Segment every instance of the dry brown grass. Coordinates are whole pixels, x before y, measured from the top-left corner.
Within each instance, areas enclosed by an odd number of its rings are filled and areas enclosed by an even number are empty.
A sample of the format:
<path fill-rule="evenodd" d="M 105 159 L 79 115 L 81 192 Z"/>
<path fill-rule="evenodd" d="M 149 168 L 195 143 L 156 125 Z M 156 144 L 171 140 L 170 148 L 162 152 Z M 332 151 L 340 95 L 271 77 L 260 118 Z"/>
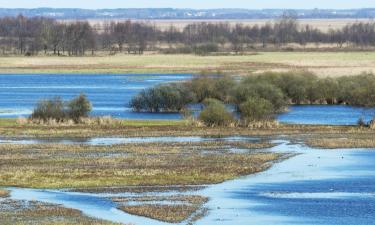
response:
<path fill-rule="evenodd" d="M 74 188 L 97 187 L 113 187 L 147 185 L 181 185 L 218 183 L 242 175 L 254 173 L 266 169 L 271 161 L 278 159 L 279 154 L 255 152 L 226 154 L 225 149 L 232 147 L 225 143 L 222 147 L 223 151 L 212 150 L 209 155 L 204 152 L 209 144 L 189 143 L 149 143 L 145 144 L 129 144 L 114 146 L 96 146 L 52 144 L 20 145 L 6 144 L 0 145 L 0 185 L 7 186 L 15 186 L 41 188 Z M 211 143 L 216 147 L 220 144 Z"/>
<path fill-rule="evenodd" d="M 122 206 L 118 208 L 130 214 L 147 217 L 158 220 L 172 223 L 176 223 L 181 222 L 185 220 L 190 216 L 198 209 L 196 206 L 188 205 L 169 205 L 150 204 L 131 206 Z"/>
<path fill-rule="evenodd" d="M 6 199 L 6 200 L 0 202 L 0 225 L 29 225 L 33 224 L 44 225 L 74 225 L 78 224 L 83 225 L 115 225 L 115 223 L 94 219 L 84 216 L 81 212 L 77 210 L 64 208 L 56 205 L 46 204 L 34 201 L 29 202 Z"/>
<path fill-rule="evenodd" d="M 260 73 L 266 71 L 274 71 L 307 70 L 315 73 L 320 76 L 332 76 L 355 75 L 365 72 L 375 72 L 375 52 L 354 51 L 346 52 L 336 52 L 328 50 L 321 50 L 314 52 L 263 52 L 240 55 L 204 56 L 188 55 L 174 55 L 148 54 L 140 56 L 126 55 L 83 57 L 64 57 L 44 56 L 22 57 L 24 56 L 6 57 L 0 57 L 0 73 L 78 73 L 82 74 L 105 73 L 198 73 L 203 70 L 222 71 L 229 74 L 233 74 L 248 75 L 254 73 Z"/>
<path fill-rule="evenodd" d="M 310 139 L 306 141 L 306 144 L 312 147 L 325 148 L 333 149 L 342 148 L 375 148 L 375 139 L 371 138 L 354 138 L 350 137 L 348 138 L 328 138 Z"/>

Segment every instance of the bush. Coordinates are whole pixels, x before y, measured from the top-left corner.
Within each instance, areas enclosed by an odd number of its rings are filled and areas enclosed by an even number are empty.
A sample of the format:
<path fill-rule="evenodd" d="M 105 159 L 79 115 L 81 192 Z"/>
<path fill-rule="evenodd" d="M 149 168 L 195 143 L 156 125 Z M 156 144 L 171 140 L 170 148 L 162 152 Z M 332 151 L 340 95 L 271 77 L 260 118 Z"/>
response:
<path fill-rule="evenodd" d="M 272 84 L 263 81 L 255 82 L 251 80 L 245 80 L 240 83 L 237 87 L 234 92 L 235 103 L 239 105 L 246 101 L 250 98 L 259 98 L 267 100 L 271 103 L 273 108 L 275 112 L 279 112 L 283 110 L 286 106 L 285 96 L 281 90 L 276 86 Z"/>
<path fill-rule="evenodd" d="M 45 122 L 50 119 L 53 119 L 57 121 L 55 122 L 62 122 L 66 117 L 66 109 L 63 102 L 60 97 L 55 97 L 52 99 L 39 101 L 37 104 L 30 117 L 32 119 L 37 119 L 42 120 Z"/>
<path fill-rule="evenodd" d="M 227 110 L 224 104 L 221 102 L 217 100 L 211 100 L 213 99 L 205 101 L 205 107 L 202 111 L 199 116 L 199 120 L 200 120 L 207 126 L 226 126 L 230 124 L 234 121 L 233 115 L 229 112 Z"/>
<path fill-rule="evenodd" d="M 257 121 L 269 120 L 273 119 L 274 113 L 274 108 L 271 102 L 265 99 L 257 97 L 250 97 L 250 98 L 239 106 L 242 121 L 246 124 Z"/>
<path fill-rule="evenodd" d="M 144 90 L 140 93 L 132 98 L 130 102 L 130 107 L 132 107 L 134 111 L 159 112 L 179 112 L 189 103 L 193 102 L 193 98 L 192 94 L 184 85 L 180 84 L 167 84 Z"/>
<path fill-rule="evenodd" d="M 217 74 L 210 74 L 203 72 L 202 74 L 195 77 L 189 82 L 186 84 L 189 90 L 194 93 L 195 99 L 199 103 L 203 101 L 208 98 L 215 98 L 225 102 L 229 101 L 232 90 L 236 83 L 231 76 L 222 75 L 219 71 Z"/>
<path fill-rule="evenodd" d="M 92 109 L 91 103 L 90 102 L 84 94 L 80 94 L 79 96 L 71 100 L 68 104 L 68 117 L 76 122 L 78 122 L 80 118 L 87 117 Z"/>
<path fill-rule="evenodd" d="M 39 120 L 45 122 L 53 120 L 58 123 L 63 122 L 67 120 L 72 120 L 77 123 L 83 117 L 87 117 L 91 109 L 91 104 L 83 93 L 77 97 L 67 102 L 62 101 L 61 97 L 55 97 L 51 99 L 43 100 L 39 101 L 33 111 L 30 117 L 31 120 Z"/>

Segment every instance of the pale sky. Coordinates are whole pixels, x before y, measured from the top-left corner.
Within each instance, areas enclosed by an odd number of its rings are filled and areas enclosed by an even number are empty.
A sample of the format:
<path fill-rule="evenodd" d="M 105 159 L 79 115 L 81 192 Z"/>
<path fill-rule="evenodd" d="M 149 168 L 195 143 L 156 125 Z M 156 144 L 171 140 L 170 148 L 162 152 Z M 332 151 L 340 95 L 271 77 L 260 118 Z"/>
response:
<path fill-rule="evenodd" d="M 309 9 L 315 8 L 336 9 L 361 8 L 375 8 L 375 0 L 0 0 L 0 8 L 35 8 L 42 7 L 65 8 L 85 8 L 89 9 L 106 8 L 194 8 L 198 9 L 217 8 L 235 8 L 258 9 L 270 8 Z"/>

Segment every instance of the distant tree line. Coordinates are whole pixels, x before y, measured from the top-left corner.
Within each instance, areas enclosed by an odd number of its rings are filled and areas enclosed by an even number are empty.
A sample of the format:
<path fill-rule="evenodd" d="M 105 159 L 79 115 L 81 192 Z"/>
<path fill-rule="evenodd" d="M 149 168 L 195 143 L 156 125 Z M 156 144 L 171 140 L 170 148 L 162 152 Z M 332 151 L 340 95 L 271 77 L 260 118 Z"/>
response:
<path fill-rule="evenodd" d="M 371 74 L 364 74 L 356 76 L 347 76 L 335 78 L 320 78 L 308 72 L 300 71 L 302 72 L 293 72 L 277 73 L 269 72 L 236 80 L 232 77 L 223 75 L 200 75 L 187 82 L 176 84 L 165 84 L 145 90 L 131 99 L 130 105 L 136 111 L 159 112 L 182 112 L 192 104 L 201 103 L 204 107 L 199 117 L 210 125 L 224 125 L 235 120 L 229 116 L 228 111 L 225 107 L 225 104 L 234 106 L 236 112 L 240 117 L 240 123 L 246 125 L 260 121 L 268 121 L 273 120 L 274 116 L 281 112 L 285 111 L 288 105 L 293 104 L 343 104 L 355 106 L 375 107 L 375 75 Z"/>
<path fill-rule="evenodd" d="M 331 29 L 325 32 L 307 25 L 301 26 L 297 20 L 291 17 L 285 17 L 275 22 L 262 25 L 247 25 L 239 24 L 232 26 L 228 23 L 192 23 L 181 29 L 171 26 L 167 29 L 163 30 L 150 23 L 128 21 L 118 22 L 110 22 L 99 25 L 92 25 L 87 22 L 78 21 L 72 22 L 61 22 L 51 19 L 40 17 L 28 18 L 21 15 L 15 17 L 8 17 L 0 18 L 0 54 L 12 54 L 31 55 L 40 53 L 73 56 L 78 55 L 93 54 L 97 51 L 106 51 L 112 54 L 119 52 L 126 52 L 130 54 L 141 54 L 145 51 L 156 50 L 166 53 L 188 53 L 203 54 L 220 51 L 228 51 L 238 53 L 256 48 L 266 48 L 271 45 L 277 48 L 293 43 L 303 47 L 309 43 L 322 44 L 332 44 L 340 48 L 347 46 L 360 47 L 375 46 L 375 22 L 359 22 L 347 25 L 340 29 Z"/>

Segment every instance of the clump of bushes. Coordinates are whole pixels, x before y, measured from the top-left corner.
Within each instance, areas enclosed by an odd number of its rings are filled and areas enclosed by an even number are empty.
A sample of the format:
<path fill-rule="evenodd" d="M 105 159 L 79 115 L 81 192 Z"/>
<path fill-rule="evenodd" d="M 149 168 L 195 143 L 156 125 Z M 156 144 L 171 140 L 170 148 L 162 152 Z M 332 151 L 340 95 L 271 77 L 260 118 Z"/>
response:
<path fill-rule="evenodd" d="M 238 107 L 241 114 L 241 118 L 243 123 L 246 125 L 259 121 L 265 121 L 272 120 L 275 112 L 273 104 L 269 101 L 265 99 L 257 97 L 250 97 Z"/>
<path fill-rule="evenodd" d="M 206 99 L 215 99 L 224 104 L 230 104 L 235 106 L 243 124 L 247 126 L 262 121 L 273 121 L 276 114 L 285 111 L 290 104 L 344 104 L 356 106 L 375 107 L 375 74 L 363 74 L 356 76 L 332 78 L 320 78 L 310 72 L 302 71 L 293 71 L 282 73 L 268 72 L 263 74 L 255 75 L 235 80 L 232 76 L 228 76 L 222 75 L 219 71 L 215 74 L 203 73 L 189 81 L 178 84 L 169 84 L 149 89 L 144 91 L 133 98 L 130 104 L 135 111 L 160 112 L 158 111 L 179 112 L 184 111 L 185 107 L 190 104 L 203 103 Z M 211 110 L 214 108 L 223 112 L 223 106 L 217 103 L 215 104 L 210 100 L 211 104 L 205 106 L 203 117 L 209 125 L 218 125 L 223 123 L 212 123 L 208 121 L 207 115 L 218 116 Z"/>
<path fill-rule="evenodd" d="M 206 99 L 204 102 L 204 108 L 199 115 L 199 120 L 200 120 L 207 126 L 227 126 L 231 124 L 234 120 L 233 115 L 229 112 L 228 111 L 225 106 L 221 101 L 214 99 Z"/>
<path fill-rule="evenodd" d="M 88 116 L 92 109 L 91 103 L 84 94 L 80 94 L 80 95 L 73 99 L 69 101 L 64 101 L 59 97 L 55 97 L 51 99 L 42 100 L 38 102 L 31 115 L 29 119 L 35 121 L 41 121 L 45 123 L 49 121 L 55 121 L 56 123 L 60 123 L 65 122 L 69 120 L 74 121 L 72 122 L 77 123 L 83 118 L 88 117 Z"/>
<path fill-rule="evenodd" d="M 143 111 L 152 112 L 178 112 L 182 110 L 188 103 L 193 102 L 193 98 L 192 94 L 185 85 L 177 84 L 171 84 L 167 85 L 162 85 L 144 90 L 140 93 L 131 99 L 130 106 L 134 110 L 139 112 Z"/>

